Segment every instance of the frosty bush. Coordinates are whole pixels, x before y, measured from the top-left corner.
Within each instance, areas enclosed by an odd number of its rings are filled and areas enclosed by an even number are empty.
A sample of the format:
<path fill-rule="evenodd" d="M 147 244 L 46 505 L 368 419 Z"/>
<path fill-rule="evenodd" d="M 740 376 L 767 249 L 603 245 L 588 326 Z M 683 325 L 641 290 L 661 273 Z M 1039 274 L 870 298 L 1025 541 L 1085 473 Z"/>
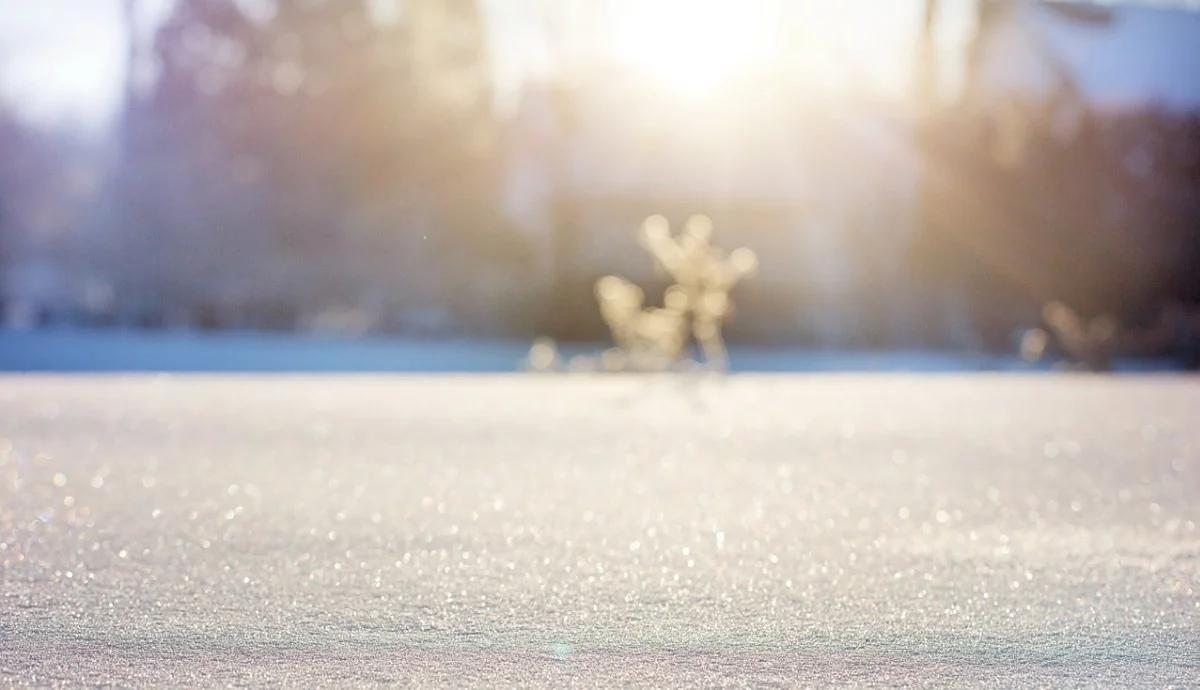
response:
<path fill-rule="evenodd" d="M 598 361 L 588 357 L 574 357 L 567 365 L 570 370 L 595 370 L 597 366 L 610 371 L 661 371 L 683 362 L 694 339 L 704 365 L 721 371 L 729 365 L 721 327 L 732 313 L 731 291 L 739 281 L 757 270 L 757 258 L 751 250 L 742 247 L 728 254 L 711 244 L 712 221 L 704 215 L 692 216 L 678 235 L 673 235 L 667 219 L 655 214 L 643 222 L 639 242 L 675 282 L 665 290 L 662 307 L 645 307 L 645 293 L 638 285 L 618 276 L 604 276 L 597 281 L 594 289 L 602 318 L 612 334 L 615 346 L 604 352 Z M 556 370 L 563 364 L 554 341 L 539 337 L 532 346 L 526 361 L 527 368 L 539 371 Z"/>
<path fill-rule="evenodd" d="M 605 353 L 604 364 L 611 369 L 661 370 L 666 368 L 679 359 L 686 343 L 686 299 L 676 285 L 666 292 L 663 307 L 644 308 L 644 293 L 638 286 L 618 276 L 606 276 L 597 281 L 595 291 L 602 317 L 611 332 L 617 347 Z"/>
<path fill-rule="evenodd" d="M 711 244 L 712 221 L 704 215 L 692 216 L 678 235 L 673 235 L 668 221 L 657 214 L 644 220 L 639 241 L 674 281 L 664 294 L 663 307 L 644 307 L 644 293 L 639 287 L 618 276 L 605 276 L 596 283 L 596 294 L 603 319 L 612 333 L 616 348 L 605 354 L 605 364 L 613 368 L 644 370 L 661 370 L 679 361 L 683 356 L 690 340 L 694 339 L 707 367 L 724 370 L 728 363 L 721 327 L 732 312 L 731 291 L 740 280 L 756 270 L 757 258 L 750 249 L 740 248 L 727 255 Z"/>
<path fill-rule="evenodd" d="M 1044 306 L 1042 316 L 1047 328 L 1035 328 L 1026 333 L 1021 342 L 1021 354 L 1026 360 L 1035 361 L 1045 357 L 1052 346 L 1056 346 L 1068 360 L 1070 368 L 1094 371 L 1108 371 L 1118 357 L 1153 357 L 1164 358 L 1188 369 L 1200 369 L 1200 309 L 1177 303 L 1166 305 L 1155 322 L 1140 328 L 1122 328 L 1115 317 L 1106 314 L 1087 320 L 1065 304 L 1055 301 Z"/>
<path fill-rule="evenodd" d="M 1026 334 L 1021 346 L 1022 354 L 1027 360 L 1041 359 L 1052 340 L 1058 344 L 1064 352 L 1078 367 L 1093 371 L 1105 371 L 1111 368 L 1112 359 L 1118 352 L 1119 327 L 1115 317 L 1106 314 L 1087 320 L 1069 306 L 1059 301 L 1052 301 L 1044 306 L 1042 315 L 1048 330 L 1036 329 Z"/>

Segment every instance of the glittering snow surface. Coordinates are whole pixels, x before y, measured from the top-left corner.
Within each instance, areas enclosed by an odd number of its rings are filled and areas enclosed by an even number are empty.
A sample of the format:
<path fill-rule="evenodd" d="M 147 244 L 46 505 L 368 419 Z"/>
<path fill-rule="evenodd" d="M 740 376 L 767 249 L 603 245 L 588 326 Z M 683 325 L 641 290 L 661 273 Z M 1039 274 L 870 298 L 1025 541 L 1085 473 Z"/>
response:
<path fill-rule="evenodd" d="M 745 376 L 717 379 L 497 375 L 493 376 L 0 377 L 0 684 L 523 685 L 1000 685 L 1197 686 L 1200 670 L 1200 380 L 1055 376 Z"/>

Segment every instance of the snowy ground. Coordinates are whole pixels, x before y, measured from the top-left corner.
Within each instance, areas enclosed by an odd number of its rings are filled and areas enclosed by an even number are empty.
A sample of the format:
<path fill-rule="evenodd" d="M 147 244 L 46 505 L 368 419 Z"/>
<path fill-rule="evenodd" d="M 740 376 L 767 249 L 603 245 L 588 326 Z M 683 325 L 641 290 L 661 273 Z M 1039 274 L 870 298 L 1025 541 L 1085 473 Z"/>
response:
<path fill-rule="evenodd" d="M 1200 379 L 1179 377 L 964 375 L 737 376 L 728 378 L 472 375 L 410 376 L 0 376 L 0 685 L 99 684 L 201 686 L 236 684 L 336 685 L 799 685 L 1198 686 L 1200 678 Z"/>
<path fill-rule="evenodd" d="M 517 339 L 420 339 L 392 336 L 342 337 L 295 333 L 87 330 L 63 329 L 33 330 L 0 330 L 0 371 L 83 372 L 456 372 L 492 373 L 522 371 L 531 342 Z M 935 372 L 958 371 L 1051 371 L 1055 362 L 1045 361 L 1033 365 L 1014 356 L 918 349 L 860 350 L 748 346 L 730 347 L 731 367 L 734 372 Z M 1118 372 L 1171 371 L 1177 364 L 1168 360 L 1129 359 L 1115 362 Z M 594 359 L 608 343 L 571 343 L 559 345 L 564 361 L 578 355 Z"/>
<path fill-rule="evenodd" d="M 521 370 L 531 342 L 521 340 L 427 340 L 397 337 L 344 338 L 286 333 L 92 330 L 53 329 L 36 331 L 0 330 L 0 371 L 72 372 L 77 371 L 300 372 L 511 372 Z M 950 371 L 1030 369 L 1030 365 L 1013 358 L 919 350 L 861 351 L 734 347 L 731 354 L 734 371 Z M 599 354 L 607 344 L 570 344 L 563 347 L 564 358 Z"/>

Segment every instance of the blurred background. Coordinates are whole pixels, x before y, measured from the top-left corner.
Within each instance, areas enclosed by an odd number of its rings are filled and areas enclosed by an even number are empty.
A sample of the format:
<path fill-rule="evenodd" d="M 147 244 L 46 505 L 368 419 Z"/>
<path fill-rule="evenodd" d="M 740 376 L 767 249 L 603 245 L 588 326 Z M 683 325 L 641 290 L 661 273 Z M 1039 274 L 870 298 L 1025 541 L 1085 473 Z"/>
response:
<path fill-rule="evenodd" d="M 1200 361 L 1200 15 L 1196 3 L 933 0 L 0 0 L 0 368 L 100 368 L 120 351 L 132 367 L 149 355 L 132 347 L 164 334 L 272 333 L 335 339 L 424 343 L 430 348 L 451 340 L 465 362 L 496 342 L 526 343 L 541 334 L 569 344 L 607 340 L 592 286 L 605 273 L 627 276 L 655 302 L 669 282 L 638 243 L 637 228 L 652 213 L 678 223 L 696 212 L 713 218 L 717 245 L 754 249 L 759 271 L 734 290 L 735 312 L 725 331 L 737 366 L 739 347 L 789 352 L 915 352 L 1016 358 L 1030 328 L 1048 327 L 1044 349 L 1080 356 L 1044 307 L 1058 300 L 1082 323 L 1105 317 L 1122 336 L 1108 354 L 1196 367 Z M 356 361 L 367 368 L 405 367 L 405 352 Z M 186 368 L 204 354 L 182 349 L 164 368 Z M 301 359 L 264 359 L 320 366 L 312 347 Z M 253 357 L 233 347 L 225 355 L 252 368 Z M 802 353 L 778 366 L 805 368 Z"/>

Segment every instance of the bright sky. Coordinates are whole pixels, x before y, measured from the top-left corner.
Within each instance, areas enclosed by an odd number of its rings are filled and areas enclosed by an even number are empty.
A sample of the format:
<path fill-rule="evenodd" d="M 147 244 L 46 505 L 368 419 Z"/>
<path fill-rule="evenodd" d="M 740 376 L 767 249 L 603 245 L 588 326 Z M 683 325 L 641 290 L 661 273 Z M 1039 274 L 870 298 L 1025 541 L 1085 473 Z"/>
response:
<path fill-rule="evenodd" d="M 17 105 L 20 112 L 35 121 L 67 122 L 93 126 L 106 118 L 118 103 L 125 62 L 125 50 L 120 0 L 0 0 L 0 96 Z M 169 6 L 170 0 L 143 0 L 144 21 L 153 22 Z"/>
<path fill-rule="evenodd" d="M 8 8 L 0 14 L 0 86 L 6 99 L 16 102 L 23 112 L 36 118 L 65 117 L 93 120 L 110 109 L 114 98 L 113 79 L 123 65 L 119 41 L 117 5 L 116 0 L 0 0 Z"/>
<path fill-rule="evenodd" d="M 920 0 L 649 0 L 482 0 L 488 20 L 501 101 L 511 100 L 524 79 L 549 74 L 565 63 L 606 55 L 609 60 L 644 72 L 681 92 L 700 94 L 735 71 L 785 55 L 797 72 L 818 83 L 820 79 L 865 82 L 883 90 L 901 89 L 910 63 L 906 59 L 917 23 Z M 0 95 L 19 106 L 21 112 L 34 120 L 78 122 L 89 125 L 101 124 L 118 103 L 125 60 L 120 0 L 0 0 Z M 142 0 L 152 22 L 172 0 Z"/>
<path fill-rule="evenodd" d="M 493 41 L 499 73 L 518 75 L 553 71 L 555 67 L 594 63 L 598 58 L 642 72 L 684 95 L 701 95 L 737 73 L 763 65 L 783 65 L 800 80 L 823 87 L 842 88 L 868 87 L 886 92 L 904 89 L 911 74 L 911 53 L 919 24 L 921 0 L 644 0 L 493 0 L 486 2 L 493 25 Z"/>

